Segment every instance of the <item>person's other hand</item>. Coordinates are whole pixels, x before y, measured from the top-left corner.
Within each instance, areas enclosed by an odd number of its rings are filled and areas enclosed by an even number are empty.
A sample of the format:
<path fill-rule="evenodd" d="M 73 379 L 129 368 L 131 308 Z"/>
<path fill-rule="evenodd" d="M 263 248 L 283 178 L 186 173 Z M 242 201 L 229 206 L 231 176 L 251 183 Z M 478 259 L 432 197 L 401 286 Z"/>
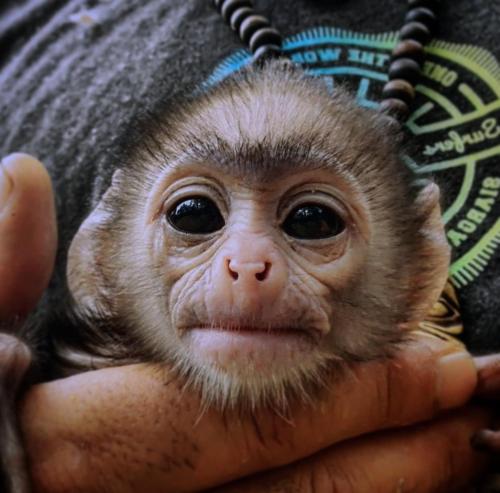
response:
<path fill-rule="evenodd" d="M 394 360 L 355 365 L 311 406 L 298 406 L 287 420 L 270 412 L 261 412 L 246 418 L 211 411 L 201 414 L 197 397 L 181 390 L 178 383 L 165 368 L 146 364 L 95 371 L 36 386 L 29 390 L 18 408 L 35 491 L 42 492 L 167 492 L 198 491 L 213 487 L 225 491 L 321 492 L 325 491 L 360 492 L 411 490 L 417 492 L 451 491 L 470 482 L 486 465 L 486 457 L 472 450 L 468 443 L 474 431 L 489 424 L 489 412 L 476 408 L 465 408 L 438 418 L 441 412 L 464 404 L 473 393 L 476 383 L 476 371 L 468 353 L 449 354 L 450 348 L 443 343 L 424 339 L 410 344 Z M 3 317 L 28 310 L 41 292 L 50 272 L 55 239 L 50 206 L 51 194 L 37 164 L 27 164 L 31 158 L 16 156 L 8 161 L 15 194 L 10 196 L 10 210 L 20 212 L 0 216 L 0 253 L 2 276 L 9 280 L 8 288 L 0 288 L 0 308 Z"/>
<path fill-rule="evenodd" d="M 49 282 L 53 267 L 57 242 L 57 233 L 53 193 L 49 176 L 41 163 L 27 154 L 15 153 L 1 160 L 0 167 L 0 320 L 6 320 L 25 315 L 34 307 Z"/>
<path fill-rule="evenodd" d="M 17 338 L 23 317 L 34 307 L 47 285 L 53 268 L 57 240 L 55 210 L 50 178 L 41 163 L 26 154 L 13 154 L 0 161 L 0 491 L 26 492 L 28 480 L 24 457 L 16 428 L 16 403 L 20 386 L 30 365 L 31 358 L 30 349 Z"/>

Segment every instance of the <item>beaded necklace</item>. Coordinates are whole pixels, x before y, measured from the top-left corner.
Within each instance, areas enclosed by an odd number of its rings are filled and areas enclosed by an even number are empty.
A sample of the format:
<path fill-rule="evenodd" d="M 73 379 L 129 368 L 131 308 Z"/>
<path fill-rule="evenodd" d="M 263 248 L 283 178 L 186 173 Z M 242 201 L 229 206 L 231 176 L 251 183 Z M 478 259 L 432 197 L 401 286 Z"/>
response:
<path fill-rule="evenodd" d="M 431 40 L 436 23 L 436 9 L 440 0 L 407 0 L 408 7 L 403 26 L 399 32 L 399 40 L 393 51 L 388 72 L 389 81 L 383 87 L 380 109 L 401 121 L 405 120 L 410 112 L 410 107 L 415 97 L 415 86 L 419 79 L 425 55 L 424 46 Z M 285 57 L 282 50 L 282 37 L 280 32 L 274 28 L 266 17 L 256 12 L 251 0 L 213 0 L 216 9 L 249 49 L 253 55 L 253 61 L 259 63 L 268 58 Z"/>

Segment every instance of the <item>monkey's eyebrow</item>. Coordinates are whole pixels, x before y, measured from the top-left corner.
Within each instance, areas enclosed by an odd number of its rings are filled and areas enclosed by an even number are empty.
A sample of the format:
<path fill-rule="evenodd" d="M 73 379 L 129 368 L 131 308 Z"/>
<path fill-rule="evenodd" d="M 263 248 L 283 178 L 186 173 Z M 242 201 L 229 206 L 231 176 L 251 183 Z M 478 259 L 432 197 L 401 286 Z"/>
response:
<path fill-rule="evenodd" d="M 231 146 L 224 142 L 210 143 L 210 141 L 196 139 L 191 141 L 177 157 L 165 164 L 169 170 L 174 171 L 181 170 L 187 166 L 192 166 L 198 164 L 212 168 L 220 173 L 227 174 L 238 180 L 260 184 L 279 179 L 288 174 L 307 171 L 326 170 L 337 176 L 341 175 L 345 166 L 341 164 L 339 157 L 322 151 L 310 145 L 306 145 L 302 142 L 259 142 L 255 143 L 243 142 L 236 146 Z"/>

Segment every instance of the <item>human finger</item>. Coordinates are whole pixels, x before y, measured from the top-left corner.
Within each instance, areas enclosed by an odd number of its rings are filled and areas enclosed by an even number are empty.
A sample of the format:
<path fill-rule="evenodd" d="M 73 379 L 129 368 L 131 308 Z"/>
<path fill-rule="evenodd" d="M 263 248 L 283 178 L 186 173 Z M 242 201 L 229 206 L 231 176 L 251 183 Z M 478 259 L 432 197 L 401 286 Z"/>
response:
<path fill-rule="evenodd" d="M 35 305 L 48 283 L 53 267 L 56 249 L 57 235 L 53 191 L 48 173 L 40 162 L 28 154 L 14 153 L 1 160 L 0 168 L 0 320 L 8 320 L 20 315 L 26 315 Z"/>
<path fill-rule="evenodd" d="M 500 401 L 500 353 L 496 353 L 490 355 L 478 357 L 474 359 L 478 372 L 478 384 L 476 390 L 476 394 L 478 397 L 490 400 Z"/>
<path fill-rule="evenodd" d="M 475 431 L 489 422 L 490 413 L 481 408 L 468 408 L 426 424 L 398 430 L 379 433 L 373 436 L 363 437 L 333 447 L 304 460 L 261 475 L 257 477 L 238 481 L 226 486 L 214 489 L 213 493 L 286 493 L 290 492 L 313 493 L 341 492 L 346 493 L 406 492 L 419 493 L 445 493 L 461 490 L 483 475 L 489 462 L 487 455 L 474 451 L 470 444 L 471 437 Z"/>

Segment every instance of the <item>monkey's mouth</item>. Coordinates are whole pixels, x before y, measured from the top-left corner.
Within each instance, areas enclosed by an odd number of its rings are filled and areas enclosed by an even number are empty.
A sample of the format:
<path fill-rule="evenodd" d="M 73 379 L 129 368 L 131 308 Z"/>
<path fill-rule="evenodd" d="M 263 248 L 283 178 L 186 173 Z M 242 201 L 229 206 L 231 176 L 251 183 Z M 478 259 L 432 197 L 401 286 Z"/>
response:
<path fill-rule="evenodd" d="M 314 328 L 299 328 L 296 326 L 290 326 L 282 324 L 269 324 L 253 325 L 244 323 L 226 322 L 219 322 L 217 323 L 201 323 L 188 328 L 187 330 L 211 331 L 215 332 L 226 333 L 233 336 L 256 337 L 274 337 L 286 339 L 287 338 L 303 338 L 315 343 L 321 336 L 321 331 Z"/>
<path fill-rule="evenodd" d="M 302 336 L 313 337 L 314 333 L 319 332 L 314 329 L 303 329 L 295 327 L 283 326 L 266 326 L 263 324 L 262 326 L 254 325 L 241 325 L 233 323 L 219 323 L 217 324 L 200 324 L 196 327 L 191 327 L 194 328 L 208 330 L 215 330 L 227 332 L 260 333 L 271 335 L 298 335 Z"/>
<path fill-rule="evenodd" d="M 319 334 L 317 330 L 300 329 L 296 327 L 286 327 L 280 326 L 270 327 L 255 325 L 238 325 L 230 324 L 203 324 L 187 329 L 186 335 L 189 341 L 190 348 L 198 355 L 221 367 L 237 367 L 243 365 L 251 365 L 254 370 L 262 371 L 279 366 L 294 364 L 318 346 Z"/>

